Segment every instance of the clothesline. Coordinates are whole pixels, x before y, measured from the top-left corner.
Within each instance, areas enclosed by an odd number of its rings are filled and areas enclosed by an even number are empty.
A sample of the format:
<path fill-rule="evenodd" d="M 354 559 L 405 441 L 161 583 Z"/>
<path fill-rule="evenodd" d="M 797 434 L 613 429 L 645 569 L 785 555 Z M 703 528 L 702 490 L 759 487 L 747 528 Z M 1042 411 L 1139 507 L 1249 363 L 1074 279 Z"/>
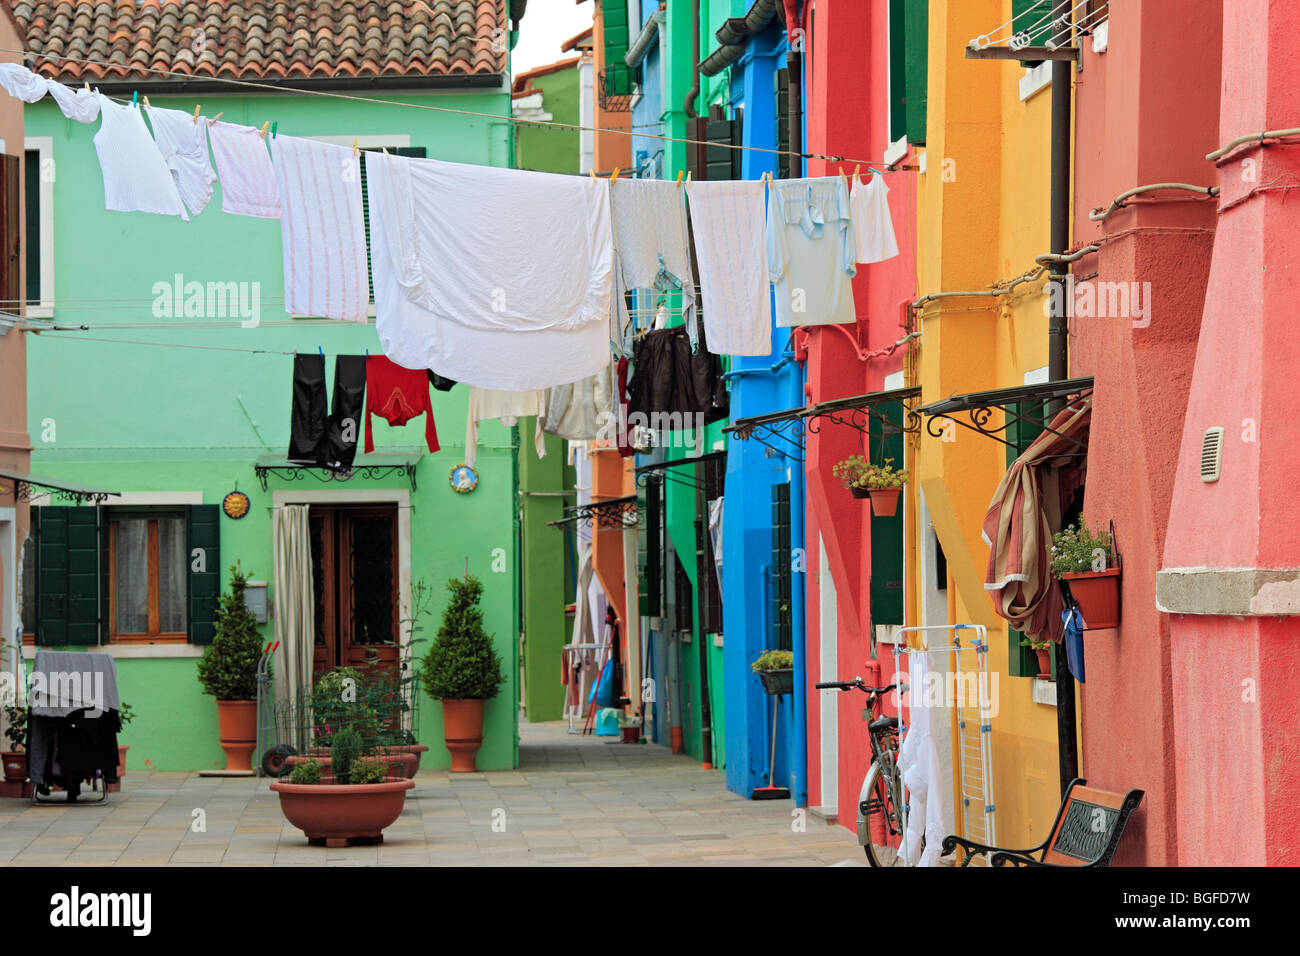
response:
<path fill-rule="evenodd" d="M 162 69 L 133 67 L 133 73 L 143 73 L 189 80 L 200 79 L 204 81 L 260 90 L 276 95 L 291 94 L 320 96 L 378 105 L 393 106 L 484 118 L 519 126 L 542 127 L 589 132 L 606 133 L 671 142 L 805 159 L 817 159 L 835 163 L 859 165 L 875 173 L 893 173 L 903 171 L 882 160 L 871 160 L 817 153 L 808 153 L 746 145 L 731 144 L 612 128 L 538 120 L 524 120 L 501 114 L 346 94 L 333 91 L 288 87 L 226 77 L 204 76 Z M 43 52 L 39 53 L 17 49 L 0 48 L 0 52 L 18 55 L 34 63 L 37 59 L 55 60 L 114 68 L 115 64 L 89 57 L 66 56 Z"/>

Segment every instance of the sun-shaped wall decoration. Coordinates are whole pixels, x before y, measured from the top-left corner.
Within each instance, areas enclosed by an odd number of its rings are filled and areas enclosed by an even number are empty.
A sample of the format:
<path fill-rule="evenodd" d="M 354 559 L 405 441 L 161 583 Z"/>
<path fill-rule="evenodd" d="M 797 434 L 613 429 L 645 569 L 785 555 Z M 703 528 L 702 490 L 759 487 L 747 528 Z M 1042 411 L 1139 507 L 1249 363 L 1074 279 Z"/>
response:
<path fill-rule="evenodd" d="M 232 491 L 224 497 L 222 505 L 224 514 L 233 519 L 240 519 L 248 513 L 250 506 L 250 501 L 247 495 L 238 491 Z"/>

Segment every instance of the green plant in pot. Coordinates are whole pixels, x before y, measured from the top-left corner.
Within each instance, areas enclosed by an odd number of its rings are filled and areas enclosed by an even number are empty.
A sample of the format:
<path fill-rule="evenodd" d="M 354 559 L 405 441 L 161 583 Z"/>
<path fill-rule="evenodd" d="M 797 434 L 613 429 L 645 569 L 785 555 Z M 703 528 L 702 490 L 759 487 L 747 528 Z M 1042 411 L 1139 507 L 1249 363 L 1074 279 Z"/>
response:
<path fill-rule="evenodd" d="M 136 717 L 130 704 L 125 701 L 120 701 L 118 713 L 123 733 L 126 728 Z M 126 753 L 129 749 L 129 745 L 118 743 L 118 765 L 117 769 L 119 780 L 125 775 L 125 769 Z"/>
<path fill-rule="evenodd" d="M 256 672 L 262 649 L 262 643 L 255 618 L 243 600 L 248 578 L 236 565 L 231 568 L 230 590 L 221 596 L 215 616 L 215 637 L 198 665 L 198 676 L 205 693 L 217 699 L 220 743 L 227 760 L 227 770 L 252 773 L 251 756 L 256 743 Z"/>
<path fill-rule="evenodd" d="M 839 462 L 832 469 L 833 474 L 850 492 L 855 498 L 871 498 L 873 514 L 883 517 L 896 515 L 900 493 L 909 476 L 908 471 L 893 467 L 893 458 L 886 458 L 883 464 L 872 463 L 860 455 L 853 455 Z"/>
<path fill-rule="evenodd" d="M 793 654 L 791 650 L 771 649 L 766 651 L 751 663 L 751 671 L 759 675 L 766 693 L 776 695 L 793 693 Z"/>
<path fill-rule="evenodd" d="M 1039 672 L 1037 677 L 1042 680 L 1051 680 L 1051 645 L 1049 641 L 1043 640 L 1036 640 L 1026 636 L 1022 638 L 1021 645 L 1032 649 L 1036 654 Z"/>
<path fill-rule="evenodd" d="M 499 657 L 483 625 L 483 615 L 479 603 L 483 589 L 481 582 L 471 574 L 461 579 L 451 579 L 446 586 L 450 596 L 438 633 L 424 660 L 421 676 L 426 692 L 434 699 L 442 702 L 445 741 L 452 758 L 452 772 L 470 772 L 476 770 L 476 753 L 481 746 L 484 701 L 495 697 L 504 678 Z"/>
<path fill-rule="evenodd" d="M 1095 532 L 1089 529 L 1086 519 L 1081 516 L 1078 524 L 1071 524 L 1054 535 L 1050 554 L 1052 573 L 1065 583 L 1081 614 L 1085 631 L 1118 627 L 1120 616 L 1120 591 L 1121 569 L 1111 532 L 1099 526 Z"/>
<path fill-rule="evenodd" d="M 3 709 L 5 724 L 5 736 L 8 746 L 0 756 L 3 765 L 4 779 L 9 782 L 21 782 L 27 779 L 27 759 L 25 751 L 28 719 L 28 712 L 26 708 L 13 704 L 6 704 Z"/>

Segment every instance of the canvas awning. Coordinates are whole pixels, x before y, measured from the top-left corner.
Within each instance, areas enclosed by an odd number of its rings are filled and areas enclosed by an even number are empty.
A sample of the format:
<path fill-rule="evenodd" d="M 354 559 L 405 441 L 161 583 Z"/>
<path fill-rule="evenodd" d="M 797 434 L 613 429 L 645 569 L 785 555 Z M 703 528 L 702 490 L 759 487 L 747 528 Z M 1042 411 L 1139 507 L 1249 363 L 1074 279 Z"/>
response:
<path fill-rule="evenodd" d="M 119 496 L 119 492 L 109 491 L 66 481 L 32 474 L 24 472 L 0 470 L 0 480 L 12 483 L 15 498 L 20 501 L 30 500 L 33 488 L 40 489 L 62 500 L 70 500 L 77 504 L 92 503 L 101 503 L 109 497 Z"/>
<path fill-rule="evenodd" d="M 984 586 L 993 602 L 995 612 L 1034 640 L 1060 640 L 1063 599 L 1049 567 L 1053 531 L 1060 528 L 1063 512 L 1083 480 L 1084 457 L 1078 453 L 1087 447 L 1092 400 L 1083 396 L 1062 410 L 1007 471 L 994 494 L 981 533 L 990 550 Z"/>

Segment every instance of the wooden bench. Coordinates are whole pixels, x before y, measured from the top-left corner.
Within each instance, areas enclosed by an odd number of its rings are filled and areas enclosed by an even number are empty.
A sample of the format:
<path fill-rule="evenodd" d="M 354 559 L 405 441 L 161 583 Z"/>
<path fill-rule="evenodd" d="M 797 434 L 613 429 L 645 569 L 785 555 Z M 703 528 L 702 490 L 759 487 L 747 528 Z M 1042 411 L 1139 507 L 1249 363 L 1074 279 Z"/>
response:
<path fill-rule="evenodd" d="M 1048 839 L 1038 846 L 1029 849 L 1017 850 L 986 846 L 955 835 L 946 836 L 941 850 L 946 857 L 960 847 L 964 850 L 961 866 L 967 866 L 975 856 L 987 854 L 991 866 L 1047 866 L 1052 867 L 1109 866 L 1129 818 L 1144 797 L 1144 790 L 1132 790 L 1123 795 L 1085 786 L 1086 780 L 1076 778 L 1069 786 Z"/>

